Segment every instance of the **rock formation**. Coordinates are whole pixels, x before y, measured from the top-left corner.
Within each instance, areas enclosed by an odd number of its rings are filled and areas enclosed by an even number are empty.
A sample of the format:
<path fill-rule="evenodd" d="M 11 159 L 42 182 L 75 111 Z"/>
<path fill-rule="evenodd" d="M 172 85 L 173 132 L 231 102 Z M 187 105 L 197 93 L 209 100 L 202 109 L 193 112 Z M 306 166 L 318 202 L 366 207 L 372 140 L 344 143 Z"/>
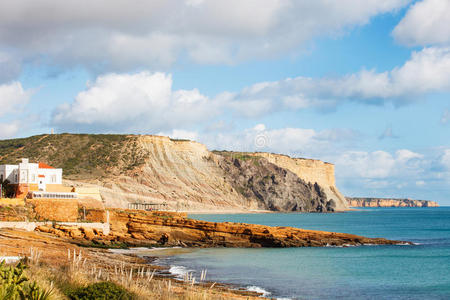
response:
<path fill-rule="evenodd" d="M 401 199 L 379 198 L 355 198 L 347 197 L 347 200 L 350 207 L 437 207 L 439 206 L 436 202 L 432 201 L 423 200 Z"/>
<path fill-rule="evenodd" d="M 290 171 L 297 175 L 300 178 L 309 183 L 315 184 L 317 183 L 323 190 L 329 200 L 333 200 L 336 205 L 336 210 L 340 210 L 340 211 L 348 209 L 347 201 L 337 188 L 335 182 L 335 172 L 333 164 L 325 162 L 319 160 L 299 158 L 292 158 L 286 155 L 257 152 L 250 155 L 265 157 L 268 161 L 280 167 Z"/>
<path fill-rule="evenodd" d="M 239 157 L 234 157 L 233 163 L 224 153 L 211 152 L 203 145 L 197 142 L 172 140 L 166 137 L 152 136 L 143 136 L 138 139 L 139 145 L 147 154 L 144 164 L 125 175 L 114 178 L 102 179 L 101 194 L 109 207 L 124 207 L 127 202 L 143 201 L 168 203 L 171 208 L 186 211 L 211 210 L 226 210 L 240 211 L 265 209 L 279 211 L 297 211 L 314 212 L 341 211 L 348 208 L 345 198 L 338 192 L 334 182 L 334 165 L 318 161 L 294 159 L 282 155 L 283 160 L 270 161 L 273 156 L 262 157 L 261 164 L 250 163 Z M 264 155 L 259 153 L 255 157 Z"/>
<path fill-rule="evenodd" d="M 309 247 L 336 246 L 355 246 L 369 244 L 404 244 L 405 242 L 388 240 L 381 238 L 368 238 L 350 234 L 299 229 L 290 227 L 276 227 L 239 223 L 218 223 L 188 219 L 185 214 L 162 212 L 152 212 L 121 210 L 110 210 L 110 218 L 111 230 L 109 236 L 104 236 L 100 232 L 79 226 L 56 225 L 50 225 L 38 227 L 38 231 L 50 233 L 63 237 L 69 237 L 75 239 L 77 243 L 87 245 L 95 244 L 110 247 L 115 245 L 138 246 L 171 246 L 194 247 Z"/>
<path fill-rule="evenodd" d="M 328 199 L 324 189 L 317 183 L 306 182 L 291 171 L 282 168 L 270 162 L 265 157 L 251 157 L 251 159 L 241 159 L 230 156 L 225 156 L 222 158 L 216 158 L 218 164 L 224 171 L 224 175 L 229 183 L 247 199 L 258 203 L 260 209 L 275 211 L 328 212 L 333 212 L 336 208 L 336 202 L 332 199 Z"/>
<path fill-rule="evenodd" d="M 56 167 L 62 167 L 65 183 L 82 189 L 88 187 L 98 188 L 105 206 L 127 208 L 130 202 L 165 203 L 169 209 L 184 211 L 202 211 L 243 212 L 251 210 L 262 210 L 318 212 L 342 211 L 348 208 L 347 203 L 335 186 L 334 165 L 316 160 L 290 158 L 289 156 L 264 153 L 253 153 L 211 152 L 203 145 L 197 142 L 171 139 L 163 136 L 62 134 L 58 135 L 43 135 L 20 139 L 0 141 L 0 163 L 11 163 L 19 157 L 28 157 L 33 161 L 42 161 Z"/>

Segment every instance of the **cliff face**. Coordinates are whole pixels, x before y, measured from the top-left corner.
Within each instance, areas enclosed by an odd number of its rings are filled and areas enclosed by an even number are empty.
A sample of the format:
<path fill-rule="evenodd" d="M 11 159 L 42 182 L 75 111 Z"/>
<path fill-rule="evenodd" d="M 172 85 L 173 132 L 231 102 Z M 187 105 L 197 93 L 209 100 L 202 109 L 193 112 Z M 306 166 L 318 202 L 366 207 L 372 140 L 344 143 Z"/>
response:
<path fill-rule="evenodd" d="M 264 156 L 264 153 L 237 154 L 230 152 L 211 152 L 203 145 L 197 142 L 172 140 L 166 137 L 152 136 L 143 136 L 138 139 L 139 147 L 146 152 L 145 164 L 126 175 L 104 181 L 102 195 L 112 207 L 124 206 L 125 202 L 147 201 L 168 203 L 171 208 L 186 211 L 211 210 L 257 210 L 323 212 L 340 211 L 348 208 L 347 203 L 334 185 L 334 165 L 314 160 L 294 159 L 279 155 L 280 159 L 273 159 L 274 155 Z"/>
<path fill-rule="evenodd" d="M 244 196 L 234 189 L 231 184 L 227 182 L 223 172 L 211 158 L 211 154 L 204 145 L 195 142 L 171 140 L 167 137 L 153 136 L 140 136 L 137 141 L 139 149 L 147 154 L 143 164 L 124 174 L 118 176 L 101 179 L 100 191 L 107 205 L 111 207 L 126 207 L 127 203 L 145 201 L 155 203 L 167 203 L 171 209 L 187 211 L 227 209 L 236 210 L 258 209 L 259 205 L 254 201 L 247 201 Z"/>
<path fill-rule="evenodd" d="M 268 153 L 260 153 L 259 152 L 250 154 L 257 156 L 264 157 L 270 162 L 295 174 L 306 182 L 313 184 L 317 183 L 323 190 L 329 200 L 333 200 L 336 205 L 336 210 L 344 210 L 348 209 L 348 205 L 344 196 L 340 193 L 335 184 L 335 176 L 334 165 L 329 163 L 318 160 L 298 158 L 293 158 L 283 155 Z"/>
<path fill-rule="evenodd" d="M 86 135 L 62 134 L 60 135 L 44 135 L 21 139 L 0 141 L 0 163 L 13 163 L 20 157 L 29 157 L 31 161 L 41 161 L 64 169 L 65 184 L 91 186 L 99 189 L 105 206 L 127 208 L 130 202 L 168 203 L 168 208 L 186 211 L 202 211 L 217 210 L 233 212 L 244 212 L 250 210 L 262 210 L 319 212 L 345 210 L 348 205 L 335 186 L 333 165 L 316 160 L 300 159 L 293 159 L 287 156 L 262 153 L 251 153 L 231 158 L 223 153 L 211 152 L 202 144 L 190 141 L 174 140 L 167 137 L 157 136 L 115 135 Z"/>
<path fill-rule="evenodd" d="M 403 199 L 374 198 L 353 198 L 347 197 L 348 204 L 352 207 L 437 207 L 439 206 L 436 202 L 432 201 L 421 200 Z"/>
<path fill-rule="evenodd" d="M 291 171 L 282 168 L 270 162 L 266 159 L 262 157 L 253 157 L 247 160 L 243 159 L 235 158 L 231 156 L 216 159 L 219 166 L 224 170 L 224 174 L 228 181 L 238 191 L 248 199 L 257 203 L 261 209 L 276 211 L 328 212 L 336 210 L 336 203 L 333 199 L 328 199 L 322 187 L 316 183 L 307 183 Z"/>

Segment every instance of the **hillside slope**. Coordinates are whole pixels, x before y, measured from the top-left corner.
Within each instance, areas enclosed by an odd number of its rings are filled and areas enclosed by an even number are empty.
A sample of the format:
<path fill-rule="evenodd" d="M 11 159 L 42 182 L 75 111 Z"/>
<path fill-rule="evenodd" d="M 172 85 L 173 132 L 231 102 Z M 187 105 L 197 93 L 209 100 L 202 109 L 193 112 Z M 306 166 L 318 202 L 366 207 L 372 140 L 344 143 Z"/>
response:
<path fill-rule="evenodd" d="M 60 134 L 34 136 L 29 138 L 0 141 L 0 164 L 15 163 L 22 157 L 28 157 L 32 161 L 41 161 L 57 167 L 62 167 L 64 176 L 68 184 L 78 185 L 82 182 L 98 186 L 105 204 L 111 207 L 127 207 L 128 202 L 140 202 L 167 203 L 170 208 L 187 211 L 217 210 L 226 211 L 270 210 L 285 211 L 328 211 L 343 210 L 347 208 L 346 202 L 341 200 L 334 184 L 334 170 L 330 173 L 326 172 L 329 179 L 326 183 L 322 178 L 314 179 L 314 166 L 302 171 L 300 161 L 295 161 L 296 169 L 291 169 L 279 162 L 265 157 L 261 154 L 254 154 L 251 164 L 245 157 L 237 155 L 230 156 L 211 152 L 203 145 L 196 142 L 177 140 L 159 136 L 116 135 Z M 285 161 L 294 160 L 283 155 Z M 320 161 L 302 160 L 308 163 Z M 336 193 L 330 193 L 333 189 Z"/>

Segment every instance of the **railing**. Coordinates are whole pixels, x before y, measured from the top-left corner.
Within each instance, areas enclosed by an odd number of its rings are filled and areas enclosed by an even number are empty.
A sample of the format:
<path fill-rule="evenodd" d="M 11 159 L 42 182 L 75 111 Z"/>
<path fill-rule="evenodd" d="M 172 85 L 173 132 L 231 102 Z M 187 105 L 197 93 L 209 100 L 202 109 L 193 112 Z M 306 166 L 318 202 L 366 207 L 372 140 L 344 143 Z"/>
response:
<path fill-rule="evenodd" d="M 34 192 L 30 193 L 30 198 L 35 199 L 43 198 L 48 199 L 76 199 L 78 198 L 78 194 L 76 193 L 65 193 L 47 192 Z"/>
<path fill-rule="evenodd" d="M 168 206 L 167 203 L 128 203 L 128 208 L 134 210 L 144 210 L 149 211 L 160 210 L 167 210 Z"/>

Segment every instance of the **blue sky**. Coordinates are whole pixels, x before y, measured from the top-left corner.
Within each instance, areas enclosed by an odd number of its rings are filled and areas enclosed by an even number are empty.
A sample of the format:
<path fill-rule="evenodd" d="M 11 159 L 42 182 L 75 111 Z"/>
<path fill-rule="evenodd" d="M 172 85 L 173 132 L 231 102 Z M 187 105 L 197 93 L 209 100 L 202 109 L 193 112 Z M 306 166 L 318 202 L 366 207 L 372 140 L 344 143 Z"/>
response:
<path fill-rule="evenodd" d="M 144 2 L 116 1 L 112 3 L 102 0 L 88 4 L 88 9 L 71 0 L 62 4 L 48 0 L 21 0 L 0 5 L 0 102 L 3 108 L 1 112 L 0 137 L 6 139 L 50 132 L 52 128 L 58 132 L 123 133 L 160 134 L 200 141 L 210 148 L 246 151 L 268 151 L 325 160 L 335 164 L 338 187 L 348 196 L 401 197 L 436 200 L 443 205 L 450 205 L 450 17 L 450 0 L 384 0 L 304 1 L 270 0 L 251 1 L 177 0 Z"/>

